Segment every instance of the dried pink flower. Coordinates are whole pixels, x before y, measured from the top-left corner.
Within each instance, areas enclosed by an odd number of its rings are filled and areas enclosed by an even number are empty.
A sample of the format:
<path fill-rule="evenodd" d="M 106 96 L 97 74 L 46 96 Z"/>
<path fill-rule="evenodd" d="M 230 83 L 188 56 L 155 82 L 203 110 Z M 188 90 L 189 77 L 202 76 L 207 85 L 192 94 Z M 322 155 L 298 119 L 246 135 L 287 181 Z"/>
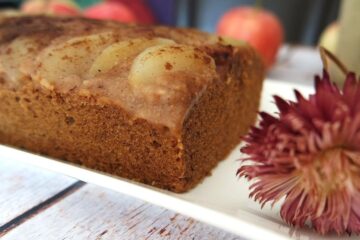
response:
<path fill-rule="evenodd" d="M 286 101 L 274 95 L 275 102 L 279 110 L 279 117 L 274 117 L 264 112 L 260 113 L 261 119 L 259 127 L 253 127 L 244 139 L 247 144 L 240 151 L 248 155 L 242 162 L 252 161 L 252 164 L 240 166 L 237 176 L 243 176 L 250 180 L 254 179 L 255 183 L 250 186 L 251 192 L 250 196 L 263 205 L 269 201 L 273 204 L 283 198 L 280 215 L 287 223 L 297 227 L 303 227 L 308 220 L 315 230 L 322 234 L 334 231 L 339 234 L 348 233 L 360 234 L 360 83 L 352 72 L 347 75 L 342 91 L 334 84 L 330 82 L 329 76 L 325 70 L 322 79 L 318 75 L 315 80 L 315 94 L 311 95 L 306 99 L 297 91 L 295 91 L 296 101 Z"/>

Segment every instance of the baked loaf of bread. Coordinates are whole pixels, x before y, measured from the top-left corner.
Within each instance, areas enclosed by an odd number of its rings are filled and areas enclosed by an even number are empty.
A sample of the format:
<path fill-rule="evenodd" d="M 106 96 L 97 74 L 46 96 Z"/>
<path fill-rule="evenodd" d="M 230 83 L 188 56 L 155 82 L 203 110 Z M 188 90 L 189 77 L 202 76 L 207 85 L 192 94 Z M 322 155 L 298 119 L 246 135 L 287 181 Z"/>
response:
<path fill-rule="evenodd" d="M 0 21 L 0 142 L 129 179 L 177 192 L 187 191 L 201 181 L 240 142 L 240 138 L 254 122 L 259 103 L 264 71 L 257 54 L 246 44 L 189 29 L 147 26 L 125 25 L 117 23 L 76 18 L 60 18 L 40 16 L 6 18 Z"/>

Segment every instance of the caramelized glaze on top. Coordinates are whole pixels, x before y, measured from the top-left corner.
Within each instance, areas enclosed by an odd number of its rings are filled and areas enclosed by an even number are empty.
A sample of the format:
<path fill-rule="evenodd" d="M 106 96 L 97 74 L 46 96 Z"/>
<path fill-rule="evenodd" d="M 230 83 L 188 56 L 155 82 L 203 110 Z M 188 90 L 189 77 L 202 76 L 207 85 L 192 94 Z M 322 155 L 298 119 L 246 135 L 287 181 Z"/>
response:
<path fill-rule="evenodd" d="M 218 72 L 222 59 L 216 56 L 220 54 L 231 58 L 233 49 L 226 41 L 218 37 L 190 29 L 179 29 L 175 28 L 131 25 L 77 18 L 59 18 L 39 16 L 35 17 L 17 17 L 0 20 L 0 76 L 11 89 L 21 87 L 24 82 L 31 80 L 40 88 L 63 93 L 73 92 L 85 96 L 96 96 L 99 101 L 110 101 L 119 105 L 131 113 L 136 118 L 143 118 L 155 123 L 162 124 L 174 131 L 181 126 L 188 110 L 210 83 L 219 80 Z"/>

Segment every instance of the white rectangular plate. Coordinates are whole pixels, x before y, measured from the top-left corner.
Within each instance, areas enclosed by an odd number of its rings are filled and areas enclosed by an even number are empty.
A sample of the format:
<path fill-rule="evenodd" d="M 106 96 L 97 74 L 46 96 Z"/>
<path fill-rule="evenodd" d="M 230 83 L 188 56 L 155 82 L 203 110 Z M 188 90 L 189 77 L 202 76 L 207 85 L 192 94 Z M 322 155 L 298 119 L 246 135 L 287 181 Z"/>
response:
<path fill-rule="evenodd" d="M 0 157 L 20 161 L 63 174 L 126 194 L 175 211 L 234 233 L 245 238 L 262 240 L 267 239 L 311 239 L 315 240 L 326 239 L 340 239 L 341 237 L 334 235 L 330 235 L 323 237 L 308 229 L 294 230 L 283 223 L 279 216 L 279 204 L 272 209 L 268 205 L 263 209 L 251 199 L 248 198 L 249 192 L 248 188 L 249 184 L 243 179 L 238 179 L 235 174 L 240 163 L 236 160 L 241 157 L 239 150 L 240 146 L 236 147 L 230 155 L 213 170 L 212 176 L 208 177 L 199 185 L 194 189 L 187 193 L 183 194 L 176 194 L 119 178 L 59 161 L 0 145 Z M 297 89 L 306 95 L 312 92 L 312 87 L 301 85 L 288 84 L 269 80 L 266 79 L 262 96 L 261 109 L 271 113 L 277 112 L 271 96 L 275 94 L 288 99 L 293 99 L 293 88 Z M 358 239 L 355 235 L 345 239 Z"/>

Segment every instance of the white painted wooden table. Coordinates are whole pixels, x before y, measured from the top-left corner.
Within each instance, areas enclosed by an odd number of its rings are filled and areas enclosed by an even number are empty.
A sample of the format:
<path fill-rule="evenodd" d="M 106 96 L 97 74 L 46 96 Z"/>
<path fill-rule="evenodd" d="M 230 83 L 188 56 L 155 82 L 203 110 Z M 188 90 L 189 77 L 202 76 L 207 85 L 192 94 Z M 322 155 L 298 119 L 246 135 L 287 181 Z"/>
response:
<path fill-rule="evenodd" d="M 0 159 L 0 240 L 15 240 L 42 239 L 46 240 L 69 239 L 137 239 L 241 239 L 241 238 L 225 231 L 199 222 L 193 219 L 150 204 L 134 198 L 64 176 L 33 167 L 19 162 L 14 162 L 7 159 Z M 315 50 L 311 48 L 285 46 L 282 50 L 278 65 L 269 73 L 269 77 L 285 81 L 311 83 L 314 73 L 318 73 L 321 69 L 319 58 Z"/>

